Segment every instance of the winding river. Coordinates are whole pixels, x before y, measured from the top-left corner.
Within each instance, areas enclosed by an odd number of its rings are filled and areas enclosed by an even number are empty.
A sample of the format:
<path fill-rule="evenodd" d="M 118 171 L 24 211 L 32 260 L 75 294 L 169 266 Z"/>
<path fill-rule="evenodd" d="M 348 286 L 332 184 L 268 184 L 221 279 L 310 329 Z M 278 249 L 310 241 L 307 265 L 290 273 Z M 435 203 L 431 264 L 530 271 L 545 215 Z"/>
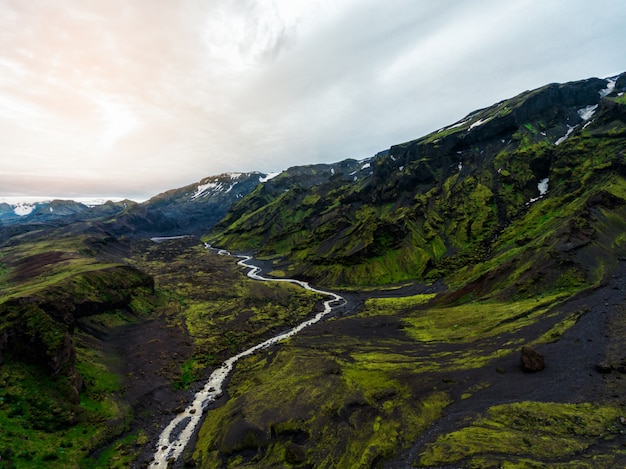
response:
<path fill-rule="evenodd" d="M 169 463 L 178 459 L 187 445 L 202 418 L 204 409 L 222 395 L 224 382 L 233 369 L 236 362 L 241 359 L 297 334 L 305 328 L 318 322 L 327 315 L 335 308 L 345 305 L 346 299 L 337 294 L 312 287 L 307 282 L 285 278 L 267 278 L 260 275 L 261 269 L 248 263 L 252 260 L 252 256 L 235 256 L 241 258 L 238 264 L 249 269 L 247 276 L 252 279 L 262 281 L 288 282 L 297 284 L 310 291 L 331 297 L 323 303 L 323 311 L 287 331 L 258 344 L 224 361 L 210 376 L 203 388 L 195 394 L 193 402 L 167 425 L 160 435 L 150 468 L 166 468 Z M 226 250 L 217 250 L 219 255 L 232 255 Z M 214 250 L 209 244 L 205 244 L 206 248 Z"/>

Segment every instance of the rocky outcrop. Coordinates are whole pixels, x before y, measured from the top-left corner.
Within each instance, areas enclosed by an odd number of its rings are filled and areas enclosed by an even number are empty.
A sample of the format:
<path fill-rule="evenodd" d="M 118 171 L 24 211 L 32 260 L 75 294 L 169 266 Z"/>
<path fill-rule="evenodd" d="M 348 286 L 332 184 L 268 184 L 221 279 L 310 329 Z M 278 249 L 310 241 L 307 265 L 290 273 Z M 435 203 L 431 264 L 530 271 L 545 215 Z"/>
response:
<path fill-rule="evenodd" d="M 543 355 L 530 346 L 523 346 L 521 350 L 520 365 L 521 369 L 526 372 L 537 372 L 542 370 L 545 368 L 545 364 Z"/>

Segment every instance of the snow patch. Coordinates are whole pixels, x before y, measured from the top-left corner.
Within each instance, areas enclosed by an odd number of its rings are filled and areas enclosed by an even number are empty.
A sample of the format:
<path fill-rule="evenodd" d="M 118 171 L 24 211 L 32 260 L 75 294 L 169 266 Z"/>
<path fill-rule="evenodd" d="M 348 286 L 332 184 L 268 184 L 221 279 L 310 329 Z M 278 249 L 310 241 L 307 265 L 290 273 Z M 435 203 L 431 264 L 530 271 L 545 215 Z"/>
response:
<path fill-rule="evenodd" d="M 478 115 L 481 112 L 476 112 L 469 115 L 467 116 L 460 121 L 452 125 L 445 127 L 439 131 L 439 132 L 456 128 L 461 127 L 465 125 Z M 485 122 L 488 120 L 490 119 L 486 119 Z"/>
<path fill-rule="evenodd" d="M 279 172 L 275 172 L 273 173 L 269 173 L 264 177 L 260 177 L 259 180 L 260 183 L 264 183 L 272 179 L 280 174 Z"/>
<path fill-rule="evenodd" d="M 566 134 L 562 137 L 558 139 L 555 143 L 555 145 L 558 145 L 566 140 L 576 128 L 575 126 L 570 126 L 568 123 L 568 130 Z"/>
<path fill-rule="evenodd" d="M 335 173 L 335 169 L 331 167 L 331 175 L 334 175 Z"/>
<path fill-rule="evenodd" d="M 461 172 L 463 167 L 462 162 L 459 162 L 458 165 L 458 171 Z"/>
<path fill-rule="evenodd" d="M 615 86 L 617 79 L 615 78 L 608 78 L 607 80 L 606 78 L 607 84 L 607 88 L 604 89 L 599 91 L 600 96 L 603 98 L 610 94 L 610 93 L 614 91 Z"/>
<path fill-rule="evenodd" d="M 531 198 L 527 204 L 525 205 L 528 205 L 535 202 L 540 199 L 548 192 L 549 186 L 549 178 L 544 178 L 538 183 L 537 188 L 539 192 L 539 196 L 535 198 Z"/>
<path fill-rule="evenodd" d="M 462 121 L 447 127 L 446 127 L 440 131 L 440 132 L 444 130 L 448 130 L 464 126 L 470 119 L 466 119 Z"/>
<path fill-rule="evenodd" d="M 580 116 L 583 121 L 588 121 L 594 114 L 597 109 L 598 105 L 597 104 L 595 105 L 590 105 L 580 109 L 577 111 L 579 116 Z"/>
<path fill-rule="evenodd" d="M 12 207 L 15 214 L 19 216 L 25 216 L 30 214 L 35 209 L 35 205 L 23 202 L 17 204 Z"/>
<path fill-rule="evenodd" d="M 207 182 L 209 183 L 199 185 L 197 188 L 195 193 L 191 196 L 190 200 L 194 200 L 205 194 L 208 190 L 218 187 L 218 183 L 212 182 Z"/>
<path fill-rule="evenodd" d="M 361 166 L 361 170 L 363 170 L 367 169 L 371 167 L 371 164 L 368 162 Z"/>
<path fill-rule="evenodd" d="M 547 193 L 549 186 L 549 178 L 544 178 L 539 182 L 537 187 L 540 195 L 541 196 L 545 195 Z"/>
<path fill-rule="evenodd" d="M 492 120 L 492 117 L 489 117 L 485 119 L 480 119 L 472 124 L 468 129 L 468 133 L 469 132 L 475 128 L 476 128 Z"/>

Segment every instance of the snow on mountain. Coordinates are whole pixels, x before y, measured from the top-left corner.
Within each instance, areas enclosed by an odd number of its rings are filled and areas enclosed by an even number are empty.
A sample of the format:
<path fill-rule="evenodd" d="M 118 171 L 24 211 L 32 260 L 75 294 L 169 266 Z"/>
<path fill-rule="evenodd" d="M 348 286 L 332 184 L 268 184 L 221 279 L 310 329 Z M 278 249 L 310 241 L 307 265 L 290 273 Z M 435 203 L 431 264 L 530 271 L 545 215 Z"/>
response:
<path fill-rule="evenodd" d="M 531 198 L 525 205 L 529 205 L 537 201 L 543 197 L 548 191 L 549 185 L 549 178 L 544 178 L 538 183 L 537 188 L 539 192 L 539 196 L 534 198 Z"/>
<path fill-rule="evenodd" d="M 556 141 L 555 140 L 555 145 L 558 145 L 566 140 L 576 128 L 575 126 L 570 126 L 568 123 L 568 129 L 565 135 L 561 137 Z"/>
<path fill-rule="evenodd" d="M 579 116 L 580 116 L 583 121 L 589 121 L 597 109 L 599 105 L 595 104 L 597 105 L 590 105 L 580 109 L 577 111 Z"/>
<path fill-rule="evenodd" d="M 607 96 L 614 91 L 616 84 L 617 80 L 616 76 L 612 78 L 608 78 L 606 79 L 607 83 L 607 87 L 599 92 L 601 97 L 603 97 L 603 98 Z"/>
<path fill-rule="evenodd" d="M 24 202 L 20 202 L 12 206 L 14 213 L 19 216 L 25 216 L 30 214 L 36 208 L 36 204 L 31 204 Z"/>
<path fill-rule="evenodd" d="M 469 127 L 468 132 L 490 121 L 491 119 L 492 118 L 487 118 L 485 119 L 479 119 L 479 120 L 475 122 Z"/>
<path fill-rule="evenodd" d="M 280 172 L 276 172 L 272 173 L 268 173 L 265 177 L 260 177 L 259 180 L 260 183 L 264 183 L 272 179 L 280 174 Z"/>
<path fill-rule="evenodd" d="M 206 193 L 212 189 L 217 188 L 221 188 L 222 183 L 210 182 L 206 182 L 208 183 L 198 185 L 198 186 L 195 193 L 191 196 L 190 200 L 194 200 L 204 195 L 206 195 Z"/>

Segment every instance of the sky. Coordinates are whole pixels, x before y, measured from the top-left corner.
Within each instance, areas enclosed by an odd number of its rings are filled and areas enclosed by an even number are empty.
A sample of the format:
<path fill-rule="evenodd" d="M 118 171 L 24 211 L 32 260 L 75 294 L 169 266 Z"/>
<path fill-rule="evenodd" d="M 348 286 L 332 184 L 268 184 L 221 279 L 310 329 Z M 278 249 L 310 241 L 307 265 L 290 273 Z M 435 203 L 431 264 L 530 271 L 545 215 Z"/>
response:
<path fill-rule="evenodd" d="M 472 111 L 548 83 L 615 75 L 626 70 L 626 2 L 619 0 L 393 0 L 0 0 L 0 196 L 123 197 L 139 200 L 225 172 L 278 172 L 291 166 L 366 158 L 393 145 L 414 139 L 457 121 Z"/>

